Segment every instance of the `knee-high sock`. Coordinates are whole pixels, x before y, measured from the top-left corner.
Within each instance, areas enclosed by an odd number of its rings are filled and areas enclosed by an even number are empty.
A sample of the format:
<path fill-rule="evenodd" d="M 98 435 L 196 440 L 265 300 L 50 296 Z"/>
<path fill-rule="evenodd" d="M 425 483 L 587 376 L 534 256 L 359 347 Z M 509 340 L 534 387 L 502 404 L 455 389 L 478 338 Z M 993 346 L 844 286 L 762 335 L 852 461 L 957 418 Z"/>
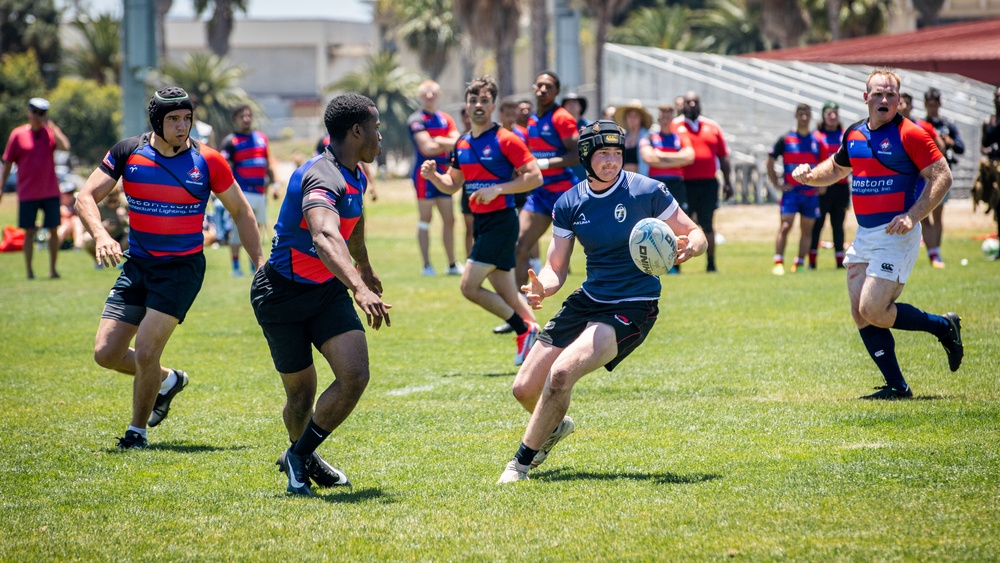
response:
<path fill-rule="evenodd" d="M 900 390 L 907 390 L 907 385 L 903 377 L 895 352 L 895 342 L 891 330 L 870 325 L 858 330 L 868 352 L 880 370 L 886 382 L 890 387 Z"/>
<path fill-rule="evenodd" d="M 904 303 L 896 303 L 897 313 L 893 328 L 910 331 L 921 331 L 930 333 L 940 338 L 948 333 L 950 326 L 948 322 L 944 317 L 926 312 Z"/>

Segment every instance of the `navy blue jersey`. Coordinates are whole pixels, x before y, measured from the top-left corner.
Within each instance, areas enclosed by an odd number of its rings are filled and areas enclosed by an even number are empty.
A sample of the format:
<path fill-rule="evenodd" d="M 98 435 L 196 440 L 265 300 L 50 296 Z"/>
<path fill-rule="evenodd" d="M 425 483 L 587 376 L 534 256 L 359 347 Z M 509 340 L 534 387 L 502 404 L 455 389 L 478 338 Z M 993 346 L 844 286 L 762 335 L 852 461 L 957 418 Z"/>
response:
<path fill-rule="evenodd" d="M 654 217 L 665 221 L 677 211 L 678 205 L 663 183 L 635 173 L 623 171 L 618 181 L 608 190 L 599 194 L 592 192 L 588 182 L 581 182 L 560 197 L 553 208 L 553 235 L 568 239 L 576 238 L 583 247 L 586 257 L 587 278 L 582 285 L 583 291 L 593 300 L 605 303 L 659 299 L 661 287 L 659 278 L 641 272 L 632 260 L 629 249 L 629 238 L 632 228 L 642 219 Z"/>

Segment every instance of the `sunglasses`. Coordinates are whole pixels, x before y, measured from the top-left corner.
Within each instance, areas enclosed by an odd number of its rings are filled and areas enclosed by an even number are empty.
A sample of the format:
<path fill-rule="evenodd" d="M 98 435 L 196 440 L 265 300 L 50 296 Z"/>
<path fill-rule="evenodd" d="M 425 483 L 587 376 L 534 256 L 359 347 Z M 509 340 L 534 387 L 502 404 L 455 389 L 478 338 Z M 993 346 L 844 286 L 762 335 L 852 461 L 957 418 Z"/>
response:
<path fill-rule="evenodd" d="M 47 114 L 47 110 L 41 110 L 34 108 L 30 108 L 31 113 L 32 113 L 39 116 L 44 116 Z"/>

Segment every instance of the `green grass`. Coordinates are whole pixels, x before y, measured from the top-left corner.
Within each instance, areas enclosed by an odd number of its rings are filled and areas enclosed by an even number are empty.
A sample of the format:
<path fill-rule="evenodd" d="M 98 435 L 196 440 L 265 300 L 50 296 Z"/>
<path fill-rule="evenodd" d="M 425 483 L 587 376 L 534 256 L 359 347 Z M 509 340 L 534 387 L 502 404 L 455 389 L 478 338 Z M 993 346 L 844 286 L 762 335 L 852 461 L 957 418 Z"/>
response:
<path fill-rule="evenodd" d="M 941 346 L 929 335 L 896 332 L 897 352 L 918 400 L 889 404 L 856 400 L 881 380 L 851 323 L 842 272 L 827 269 L 779 278 L 770 275 L 771 243 L 741 241 L 735 232 L 719 250 L 720 275 L 708 276 L 698 258 L 678 277 L 666 278 L 660 319 L 649 340 L 613 373 L 594 372 L 577 384 L 570 411 L 579 427 L 525 483 L 500 488 L 493 483 L 516 448 L 528 418 L 510 394 L 514 343 L 489 331 L 499 321 L 460 298 L 456 278 L 421 278 L 413 234 L 413 205 L 391 199 L 369 206 L 370 250 L 392 307 L 392 328 L 369 332 L 372 380 L 354 415 L 322 446 L 323 455 L 351 475 L 353 490 L 320 490 L 317 499 L 290 498 L 273 462 L 287 443 L 280 415 L 284 395 L 248 303 L 249 279 L 231 279 L 225 250 L 208 250 L 209 270 L 201 296 L 165 351 L 164 364 L 189 370 L 191 382 L 162 426 L 150 431 L 151 449 L 117 454 L 112 447 L 129 422 L 131 380 L 94 365 L 91 349 L 100 311 L 116 272 L 94 270 L 81 252 L 60 253 L 61 280 L 26 281 L 20 254 L 0 254 L 0 560 L 453 560 L 695 560 L 724 558 L 823 560 L 995 560 L 1000 552 L 1000 420 L 998 271 L 958 224 L 946 233 L 945 256 L 954 258 L 945 271 L 934 271 L 921 259 L 902 300 L 934 312 L 958 310 L 963 318 L 966 359 L 959 373 L 951 374 Z M 582 281 L 583 259 L 578 255 L 562 298 Z M 0 220 L 14 222 L 13 198 L 4 198 Z M 559 308 L 556 297 L 540 312 L 543 323 Z M 37 253 L 36 272 L 44 273 L 43 254 Z M 320 383 L 328 384 L 332 374 L 323 366 Z"/>

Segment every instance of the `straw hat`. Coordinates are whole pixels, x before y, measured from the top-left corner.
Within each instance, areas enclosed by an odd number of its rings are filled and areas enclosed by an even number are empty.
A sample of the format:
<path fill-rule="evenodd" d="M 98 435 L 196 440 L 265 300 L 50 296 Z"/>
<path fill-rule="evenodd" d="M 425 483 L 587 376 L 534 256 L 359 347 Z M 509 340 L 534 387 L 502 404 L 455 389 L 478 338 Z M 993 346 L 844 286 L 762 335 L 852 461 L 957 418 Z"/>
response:
<path fill-rule="evenodd" d="M 624 127 L 627 125 L 626 118 L 627 111 L 633 110 L 638 111 L 641 117 L 641 128 L 648 129 L 652 125 L 653 119 L 650 113 L 644 107 L 642 103 L 639 99 L 634 99 L 625 104 L 616 108 L 615 115 L 615 120 Z"/>

